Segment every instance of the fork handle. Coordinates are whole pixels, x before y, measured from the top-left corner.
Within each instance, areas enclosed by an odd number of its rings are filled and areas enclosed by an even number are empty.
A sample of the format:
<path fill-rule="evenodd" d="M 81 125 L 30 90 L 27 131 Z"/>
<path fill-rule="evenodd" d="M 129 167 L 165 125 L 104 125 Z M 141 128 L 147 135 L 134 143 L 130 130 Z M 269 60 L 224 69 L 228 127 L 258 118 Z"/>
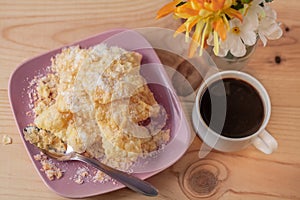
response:
<path fill-rule="evenodd" d="M 80 155 L 81 154 L 76 154 L 70 159 L 84 162 L 90 164 L 104 173 L 108 175 L 112 178 L 116 180 L 126 186 L 132 190 L 147 196 L 157 196 L 158 192 L 156 188 L 149 183 L 138 178 L 134 176 L 119 170 L 110 167 L 106 165 L 95 159 Z"/>

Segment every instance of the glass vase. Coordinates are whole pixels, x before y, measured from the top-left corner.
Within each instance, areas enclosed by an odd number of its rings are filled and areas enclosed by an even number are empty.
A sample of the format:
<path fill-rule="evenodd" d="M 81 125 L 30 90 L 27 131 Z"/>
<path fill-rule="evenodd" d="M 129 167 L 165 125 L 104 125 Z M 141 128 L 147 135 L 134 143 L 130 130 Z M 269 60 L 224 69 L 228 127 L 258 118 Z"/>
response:
<path fill-rule="evenodd" d="M 252 46 L 247 46 L 246 48 L 246 52 L 245 56 L 239 57 L 237 57 L 233 55 L 229 52 L 228 53 L 225 57 L 216 56 L 213 51 L 213 47 L 209 47 L 207 51 L 216 65 L 219 69 L 220 70 L 240 70 L 246 66 L 248 62 L 256 48 L 257 44 L 257 43 Z"/>

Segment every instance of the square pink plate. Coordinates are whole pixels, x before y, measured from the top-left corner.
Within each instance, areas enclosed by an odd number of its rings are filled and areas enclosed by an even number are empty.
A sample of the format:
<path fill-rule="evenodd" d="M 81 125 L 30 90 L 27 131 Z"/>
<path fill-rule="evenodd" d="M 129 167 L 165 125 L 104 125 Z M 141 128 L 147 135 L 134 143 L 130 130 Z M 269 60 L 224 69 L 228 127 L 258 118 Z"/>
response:
<path fill-rule="evenodd" d="M 147 159 L 142 159 L 139 164 L 133 168 L 133 174 L 141 179 L 145 179 L 154 175 L 165 169 L 175 163 L 185 152 L 190 144 L 190 130 L 177 96 L 161 63 L 155 52 L 149 43 L 138 33 L 132 30 L 117 29 L 102 33 L 67 46 L 78 45 L 83 48 L 87 48 L 101 43 L 105 43 L 110 46 L 118 46 L 127 50 L 140 52 L 143 57 L 141 67 L 141 73 L 146 80 L 158 103 L 165 107 L 169 117 L 167 123 L 168 128 L 171 130 L 171 138 L 169 143 L 154 157 Z M 72 179 L 76 173 L 77 168 L 86 166 L 79 162 L 57 162 L 53 160 L 64 171 L 64 176 L 58 180 L 50 181 L 41 170 L 41 164 L 32 157 L 40 152 L 38 149 L 24 140 L 22 131 L 25 126 L 33 122 L 33 117 L 29 116 L 27 112 L 31 112 L 29 93 L 30 83 L 35 77 L 47 73 L 47 67 L 51 65 L 51 58 L 61 52 L 62 47 L 31 59 L 18 66 L 11 76 L 9 86 L 9 96 L 10 102 L 17 126 L 26 149 L 37 171 L 46 185 L 61 196 L 72 198 L 79 198 L 102 194 L 125 187 L 122 184 L 110 182 L 102 183 L 90 181 L 80 185 L 76 183 Z M 95 170 L 89 166 L 91 171 Z"/>

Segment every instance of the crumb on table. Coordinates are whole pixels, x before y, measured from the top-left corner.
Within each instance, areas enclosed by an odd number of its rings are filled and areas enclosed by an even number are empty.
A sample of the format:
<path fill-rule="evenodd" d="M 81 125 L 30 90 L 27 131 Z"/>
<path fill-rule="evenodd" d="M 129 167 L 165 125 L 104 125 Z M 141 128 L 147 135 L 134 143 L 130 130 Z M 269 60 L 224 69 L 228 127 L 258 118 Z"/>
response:
<path fill-rule="evenodd" d="M 11 137 L 7 135 L 3 135 L 2 142 L 4 145 L 12 144 L 12 138 Z"/>

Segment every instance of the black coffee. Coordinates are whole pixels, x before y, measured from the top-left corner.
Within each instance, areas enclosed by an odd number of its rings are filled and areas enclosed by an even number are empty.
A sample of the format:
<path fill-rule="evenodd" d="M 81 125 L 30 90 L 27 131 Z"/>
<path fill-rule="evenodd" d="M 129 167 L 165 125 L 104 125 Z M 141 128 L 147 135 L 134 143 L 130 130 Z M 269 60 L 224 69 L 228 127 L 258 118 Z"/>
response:
<path fill-rule="evenodd" d="M 225 79 L 217 81 L 208 86 L 208 89 L 204 93 L 201 99 L 200 106 L 200 113 L 206 124 L 214 131 L 224 136 L 232 138 L 241 138 L 254 134 L 260 127 L 264 118 L 264 108 L 262 100 L 256 89 L 244 81 L 233 78 L 225 78 Z"/>

